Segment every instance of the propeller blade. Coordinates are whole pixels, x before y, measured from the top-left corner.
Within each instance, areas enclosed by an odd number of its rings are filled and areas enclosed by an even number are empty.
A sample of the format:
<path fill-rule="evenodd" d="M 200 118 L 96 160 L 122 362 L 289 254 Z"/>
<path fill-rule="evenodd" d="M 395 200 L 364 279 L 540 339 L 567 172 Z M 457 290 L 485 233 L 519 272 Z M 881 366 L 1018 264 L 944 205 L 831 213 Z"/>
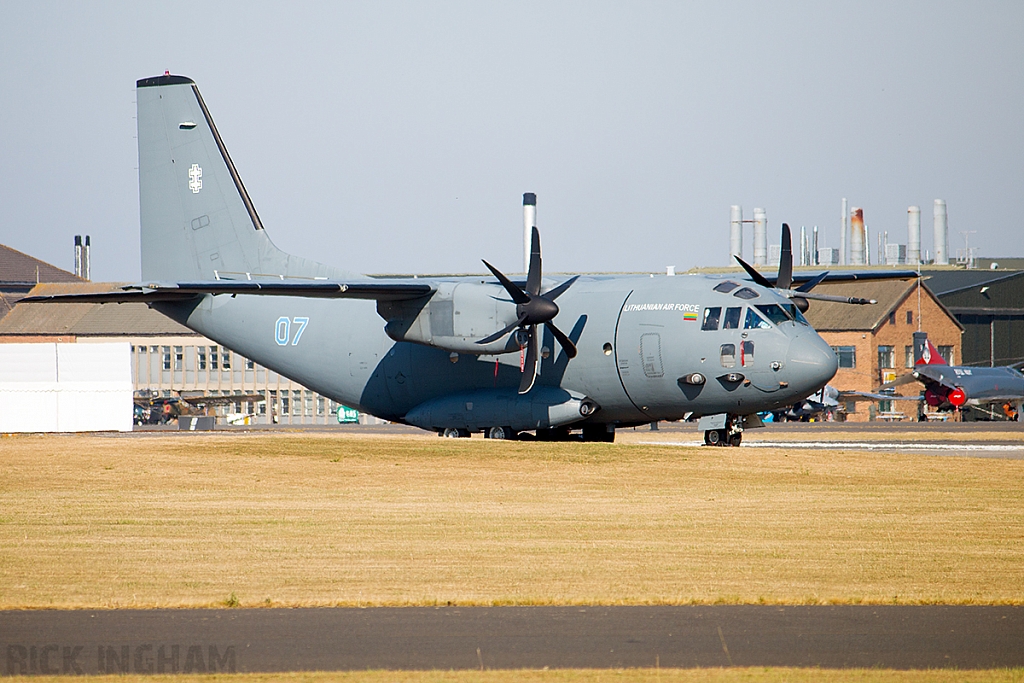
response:
<path fill-rule="evenodd" d="M 790 228 L 787 223 L 782 223 L 781 250 L 779 268 L 776 285 L 780 289 L 790 289 L 792 282 L 792 274 L 793 260 Z"/>
<path fill-rule="evenodd" d="M 549 321 L 545 323 L 545 324 L 552 334 L 562 347 L 565 353 L 570 359 L 573 358 L 577 355 L 577 349 L 574 343 L 559 329 L 551 322 Z"/>
<path fill-rule="evenodd" d="M 830 272 L 826 271 L 797 287 L 795 291 L 800 292 L 809 292 L 826 278 L 829 273 Z"/>
<path fill-rule="evenodd" d="M 526 292 L 533 297 L 539 294 L 542 276 L 540 244 L 539 230 L 533 225 L 531 236 L 531 250 L 529 266 L 527 277 Z"/>
<path fill-rule="evenodd" d="M 755 269 L 738 256 L 734 255 L 736 260 L 744 269 L 755 283 L 763 287 L 770 289 L 774 289 L 776 287 Z"/>
<path fill-rule="evenodd" d="M 485 260 L 482 260 L 484 264 L 500 282 L 509 294 L 515 304 L 525 304 L 530 300 L 529 296 L 514 284 L 504 275 Z"/>
<path fill-rule="evenodd" d="M 577 275 L 562 283 L 544 294 L 544 298 L 553 301 L 566 291 L 580 276 Z"/>
<path fill-rule="evenodd" d="M 516 321 L 510 324 L 501 330 L 476 342 L 478 344 L 487 344 L 498 340 L 521 325 L 526 320 L 526 315 L 524 314 Z"/>
<path fill-rule="evenodd" d="M 538 342 L 535 325 L 532 325 L 527 328 L 528 332 L 528 340 L 526 350 L 526 355 L 520 384 L 518 394 L 526 394 L 533 388 L 537 375 L 539 355 L 537 349 Z"/>

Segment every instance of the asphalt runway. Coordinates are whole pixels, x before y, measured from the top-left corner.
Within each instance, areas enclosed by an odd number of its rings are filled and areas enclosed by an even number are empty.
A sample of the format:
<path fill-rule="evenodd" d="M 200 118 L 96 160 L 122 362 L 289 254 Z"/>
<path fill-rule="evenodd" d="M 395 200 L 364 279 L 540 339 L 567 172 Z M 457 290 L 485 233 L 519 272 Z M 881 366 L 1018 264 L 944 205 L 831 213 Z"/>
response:
<path fill-rule="evenodd" d="M 1024 666 L 1024 608 L 1008 606 L 739 606 L 495 607 L 51 611 L 41 610 L 0 612 L 0 650 L 4 675 L 43 673 L 204 672 L 262 672 L 384 669 L 401 670 L 773 666 L 838 668 L 867 667 L 899 669 L 948 668 L 970 669 Z"/>

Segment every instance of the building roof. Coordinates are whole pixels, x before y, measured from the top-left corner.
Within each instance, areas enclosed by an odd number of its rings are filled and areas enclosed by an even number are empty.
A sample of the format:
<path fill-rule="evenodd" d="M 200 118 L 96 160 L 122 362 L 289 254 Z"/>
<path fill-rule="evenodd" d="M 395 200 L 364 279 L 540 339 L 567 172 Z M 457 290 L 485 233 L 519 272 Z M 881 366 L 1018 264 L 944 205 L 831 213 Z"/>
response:
<path fill-rule="evenodd" d="M 974 269 L 970 270 L 942 271 L 926 272 L 922 273 L 927 279 L 927 285 L 937 296 L 941 296 L 1014 278 L 1023 275 L 1024 271 L 999 270 L 985 270 Z"/>
<path fill-rule="evenodd" d="M 820 301 L 810 301 L 810 308 L 805 315 L 814 328 L 819 331 L 873 331 L 886 322 L 889 316 L 916 288 L 917 278 L 911 279 L 861 281 L 855 282 L 822 283 L 814 289 L 815 293 L 849 297 L 857 297 L 878 300 L 876 305 L 857 305 Z M 925 283 L 922 289 L 959 328 L 959 322 L 938 300 Z"/>
<path fill-rule="evenodd" d="M 0 288 L 5 288 L 13 286 L 33 286 L 38 283 L 45 282 L 84 282 L 83 279 L 69 272 L 4 245 L 0 245 Z"/>
<path fill-rule="evenodd" d="M 141 303 L 111 304 L 71 303 L 22 303 L 17 304 L 11 312 L 0 320 L 0 336 L 55 336 L 59 335 L 86 336 L 199 336 L 191 330 Z M 118 283 L 47 283 L 36 285 L 30 295 L 46 295 L 110 291 L 118 288 Z"/>

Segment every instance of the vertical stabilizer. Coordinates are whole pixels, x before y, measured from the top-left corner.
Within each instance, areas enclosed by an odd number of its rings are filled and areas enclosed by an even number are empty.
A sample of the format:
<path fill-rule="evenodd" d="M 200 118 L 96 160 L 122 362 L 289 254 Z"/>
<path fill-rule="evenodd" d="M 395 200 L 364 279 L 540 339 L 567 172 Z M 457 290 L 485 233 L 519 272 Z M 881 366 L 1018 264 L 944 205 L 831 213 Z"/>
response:
<path fill-rule="evenodd" d="M 169 281 L 258 278 L 264 275 L 299 277 L 345 277 L 338 270 L 282 252 L 270 241 L 194 81 L 186 77 L 167 74 L 137 81 L 141 245 L 143 279 L 149 281 Z"/>
<path fill-rule="evenodd" d="M 928 338 L 926 332 L 916 332 L 913 334 L 914 352 L 914 365 L 948 365 Z"/>

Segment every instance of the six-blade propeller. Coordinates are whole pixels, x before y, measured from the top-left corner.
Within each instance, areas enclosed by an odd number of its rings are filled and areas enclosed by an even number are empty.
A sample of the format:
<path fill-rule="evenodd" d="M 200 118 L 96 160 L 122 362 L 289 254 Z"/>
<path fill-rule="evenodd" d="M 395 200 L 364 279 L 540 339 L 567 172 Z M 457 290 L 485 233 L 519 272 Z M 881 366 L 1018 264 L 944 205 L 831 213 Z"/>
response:
<path fill-rule="evenodd" d="M 530 391 L 536 380 L 540 358 L 539 347 L 540 340 L 536 328 L 540 324 L 544 324 L 561 346 L 568 357 L 573 358 L 577 353 L 576 345 L 552 322 L 559 310 L 555 300 L 575 282 L 578 276 L 574 276 L 544 294 L 540 293 L 542 273 L 539 231 L 533 226 L 531 238 L 531 253 L 525 289 L 521 289 L 485 260 L 483 262 L 499 281 L 516 305 L 517 320 L 499 331 L 477 342 L 483 344 L 491 343 L 516 330 L 517 340 L 526 351 L 519 393 L 524 394 Z"/>

